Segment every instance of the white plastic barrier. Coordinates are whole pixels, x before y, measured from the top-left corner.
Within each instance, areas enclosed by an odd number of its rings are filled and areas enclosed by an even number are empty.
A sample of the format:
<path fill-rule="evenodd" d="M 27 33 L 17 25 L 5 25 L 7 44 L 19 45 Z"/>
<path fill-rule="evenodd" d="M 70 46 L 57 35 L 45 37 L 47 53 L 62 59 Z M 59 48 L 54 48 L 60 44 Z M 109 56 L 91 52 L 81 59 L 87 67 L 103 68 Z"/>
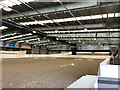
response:
<path fill-rule="evenodd" d="M 101 63 L 100 64 L 100 76 L 103 77 L 107 77 L 116 78 L 120 78 L 120 72 L 119 74 L 120 66 L 120 65 L 111 65 L 107 63 L 109 63 L 109 59 L 107 59 Z"/>
<path fill-rule="evenodd" d="M 74 90 L 71 88 L 89 88 L 91 90 L 94 86 L 95 83 L 97 79 L 97 76 L 96 76 L 86 75 L 88 76 L 84 76 L 79 79 L 66 88 L 65 90 Z"/>
<path fill-rule="evenodd" d="M 120 78 L 120 72 L 119 74 L 120 65 L 110 65 L 109 62 L 110 58 L 107 59 L 100 63 L 99 71 L 99 75 L 98 76 L 89 76 L 91 75 L 84 76 L 79 79 L 67 87 L 65 90 L 72 90 L 72 88 L 90 88 L 90 90 L 93 88 L 98 88 L 98 86 L 97 77 L 102 77 L 106 78 L 104 77 L 109 78 L 116 78 L 116 79 Z M 111 87 L 112 89 L 112 86 Z"/>

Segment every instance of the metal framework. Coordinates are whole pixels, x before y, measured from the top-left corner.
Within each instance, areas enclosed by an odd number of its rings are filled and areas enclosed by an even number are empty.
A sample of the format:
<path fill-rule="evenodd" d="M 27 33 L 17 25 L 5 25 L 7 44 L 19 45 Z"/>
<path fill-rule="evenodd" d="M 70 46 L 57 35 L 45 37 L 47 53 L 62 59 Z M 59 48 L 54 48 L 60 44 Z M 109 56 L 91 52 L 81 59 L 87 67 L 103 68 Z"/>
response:
<path fill-rule="evenodd" d="M 60 0 L 57 2 L 36 2 L 26 3 L 21 0 L 17 0 L 22 4 L 13 6 L 9 6 L 4 3 L 3 4 L 0 0 L 0 6 L 5 6 L 12 9 L 12 11 L 8 12 L 3 9 L 2 10 L 2 19 L 1 23 L 8 28 L 4 29 L 2 29 L 3 35 L 3 37 L 0 37 L 3 42 L 13 42 L 25 44 L 45 45 L 49 45 L 66 44 L 83 44 L 83 42 L 86 44 L 99 44 L 114 45 L 112 44 L 118 45 L 119 43 L 119 39 L 120 29 L 119 31 L 120 25 L 120 15 L 120 11 L 118 8 L 120 7 L 120 3 L 119 2 L 105 3 L 101 3 L 97 1 L 91 2 L 61 2 Z M 28 35 L 23 37 L 17 37 L 18 35 L 27 34 L 29 33 L 33 34 L 32 35 L 32 37 Z M 20 23 L 27 23 L 27 25 L 24 25 Z M 11 2 L 15 4 L 12 0 L 8 0 Z M 13 33 L 18 33 L 16 34 L 10 35 L 8 35 Z M 32 4 L 34 3 L 35 5 Z M 11 38 L 14 37 L 16 38 Z"/>

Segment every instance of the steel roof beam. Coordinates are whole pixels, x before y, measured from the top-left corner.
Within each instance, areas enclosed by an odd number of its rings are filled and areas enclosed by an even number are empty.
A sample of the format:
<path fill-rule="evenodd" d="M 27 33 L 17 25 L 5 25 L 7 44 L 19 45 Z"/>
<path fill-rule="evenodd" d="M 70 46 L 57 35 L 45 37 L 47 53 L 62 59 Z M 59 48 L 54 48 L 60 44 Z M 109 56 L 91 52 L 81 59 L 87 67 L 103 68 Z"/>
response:
<path fill-rule="evenodd" d="M 97 1 L 93 2 L 79 2 L 75 3 L 67 4 L 64 6 L 66 7 L 70 10 L 79 8 L 83 8 L 93 6 L 98 5 Z M 56 6 L 56 7 L 49 7 L 41 9 L 36 10 L 42 14 L 45 13 L 49 13 L 58 11 L 62 11 L 66 10 L 64 7 L 60 6 Z M 24 16 L 23 14 L 27 15 L 25 14 L 30 15 L 32 15 L 39 14 L 35 11 L 26 11 L 28 12 L 24 12 L 20 14 L 16 14 L 6 15 L 2 17 L 3 19 L 12 18 Z M 56 8 L 56 10 L 54 9 Z"/>
<path fill-rule="evenodd" d="M 99 24 L 88 24 L 84 25 L 87 29 L 92 28 L 102 28 L 115 27 L 120 27 L 120 24 L 118 23 L 110 23 L 112 24 L 106 23 L 101 23 Z M 39 30 L 37 31 L 42 30 L 51 30 L 55 29 L 59 30 L 66 29 L 84 29 L 82 25 L 72 25 L 70 26 L 64 26 L 64 28 L 62 27 L 58 27 L 46 28 L 48 27 L 40 28 L 34 28 L 34 30 Z"/>

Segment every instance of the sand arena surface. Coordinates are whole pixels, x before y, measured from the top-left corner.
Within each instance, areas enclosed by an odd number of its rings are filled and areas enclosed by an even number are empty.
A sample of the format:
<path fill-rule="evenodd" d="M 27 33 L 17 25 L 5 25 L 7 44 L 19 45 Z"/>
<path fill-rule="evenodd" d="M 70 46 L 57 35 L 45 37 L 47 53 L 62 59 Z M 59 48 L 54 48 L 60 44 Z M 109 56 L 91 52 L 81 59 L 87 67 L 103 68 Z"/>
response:
<path fill-rule="evenodd" d="M 82 76 L 85 75 L 95 75 L 97 74 L 100 62 L 104 61 L 103 60 L 93 59 L 76 59 L 58 58 L 36 58 L 38 59 L 32 58 L 19 58 L 15 59 L 17 58 L 12 59 L 12 58 L 10 59 L 3 59 L 2 64 L 2 70 L 3 78 L 2 85 L 3 83 L 3 88 L 64 88 L 66 87 Z M 70 65 L 66 67 L 62 67 L 62 68 L 59 66 L 67 64 L 72 64 L 70 63 L 74 63 L 75 66 L 74 67 L 70 66 Z"/>

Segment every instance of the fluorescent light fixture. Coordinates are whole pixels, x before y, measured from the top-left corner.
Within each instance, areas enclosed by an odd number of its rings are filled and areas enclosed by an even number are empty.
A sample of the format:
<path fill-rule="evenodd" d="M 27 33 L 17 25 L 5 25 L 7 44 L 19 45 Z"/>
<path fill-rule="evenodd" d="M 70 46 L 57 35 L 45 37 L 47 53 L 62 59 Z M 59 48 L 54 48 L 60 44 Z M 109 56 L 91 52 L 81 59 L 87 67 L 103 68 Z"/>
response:
<path fill-rule="evenodd" d="M 19 43 L 23 42 L 25 41 L 16 41 Z"/>
<path fill-rule="evenodd" d="M 93 39 L 96 40 L 96 38 Z"/>
<path fill-rule="evenodd" d="M 60 31 L 56 30 L 55 29 L 55 33 L 58 33 Z"/>
<path fill-rule="evenodd" d="M 66 33 L 79 32 L 92 32 L 95 31 L 93 32 L 97 31 L 95 32 L 100 31 L 119 31 L 119 29 L 101 29 L 97 30 L 99 29 L 91 30 L 87 30 L 83 29 L 85 30 L 79 30 L 67 31 L 59 31 L 59 33 Z M 49 34 L 50 33 L 56 33 L 53 31 L 46 31 L 44 32 Z"/>
<path fill-rule="evenodd" d="M 102 14 L 103 18 L 107 18 L 107 14 L 103 14 L 103 16 Z"/>
<path fill-rule="evenodd" d="M 4 7 L 3 10 L 7 11 L 9 11 L 7 12 L 12 11 L 12 9 L 8 7 Z"/>
<path fill-rule="evenodd" d="M 115 13 L 115 17 L 120 17 L 120 13 Z"/>
<path fill-rule="evenodd" d="M 32 35 L 32 33 L 28 33 L 28 34 L 25 35 L 28 36 Z"/>
<path fill-rule="evenodd" d="M 87 28 L 85 28 L 84 31 L 87 31 Z"/>
<path fill-rule="evenodd" d="M 76 21 L 76 18 L 71 18 L 72 21 Z"/>
<path fill-rule="evenodd" d="M 76 38 L 73 39 L 76 40 Z"/>
<path fill-rule="evenodd" d="M 37 38 L 38 41 L 40 41 L 40 38 Z"/>
<path fill-rule="evenodd" d="M 40 15 L 36 15 L 39 17 L 40 17 Z"/>
<path fill-rule="evenodd" d="M 102 18 L 102 15 L 93 15 L 92 17 L 91 15 L 92 19 L 98 19 Z"/>
<path fill-rule="evenodd" d="M 114 17 L 114 13 L 110 13 L 109 12 L 108 17 Z"/>
<path fill-rule="evenodd" d="M 1 30 L 2 30 L 9 28 L 5 26 L 1 26 L 0 29 Z"/>
<path fill-rule="evenodd" d="M 59 2 L 59 0 L 53 0 L 53 2 Z"/>
<path fill-rule="evenodd" d="M 36 31 L 33 31 L 33 33 L 36 33 Z"/>
<path fill-rule="evenodd" d="M 56 40 L 59 40 L 59 38 L 56 38 Z"/>

